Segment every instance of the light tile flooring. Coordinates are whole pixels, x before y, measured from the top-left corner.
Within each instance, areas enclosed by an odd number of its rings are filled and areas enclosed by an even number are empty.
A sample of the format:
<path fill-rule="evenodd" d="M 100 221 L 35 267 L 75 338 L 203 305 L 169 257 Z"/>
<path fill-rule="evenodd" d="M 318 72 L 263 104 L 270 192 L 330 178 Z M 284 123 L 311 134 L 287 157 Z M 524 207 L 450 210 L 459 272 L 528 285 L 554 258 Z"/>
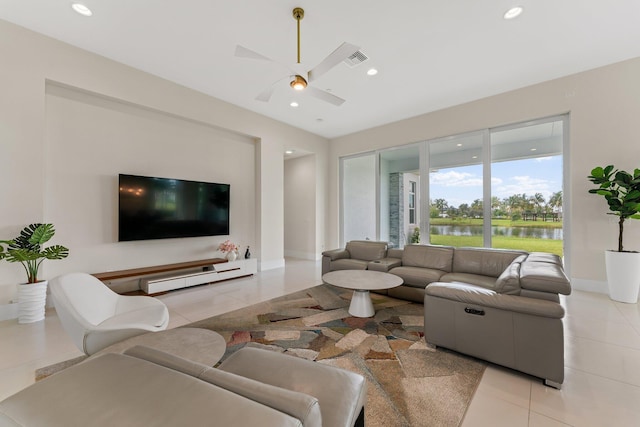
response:
<path fill-rule="evenodd" d="M 640 308 L 638 304 L 614 303 L 604 295 L 575 291 L 562 301 L 568 312 L 565 318 L 565 381 L 561 391 L 546 387 L 538 379 L 493 365 L 488 367 L 464 419 L 463 426 L 535 426 L 640 426 Z M 170 327 L 175 327 L 320 284 L 320 265 L 316 262 L 287 259 L 285 268 L 261 272 L 252 277 L 171 292 L 160 297 L 169 307 L 171 318 Z M 14 320 L 0 322 L 0 400 L 33 383 L 36 368 L 72 358 L 81 354 L 63 331 L 55 312 L 51 310 L 47 314 L 45 321 L 21 326 Z"/>

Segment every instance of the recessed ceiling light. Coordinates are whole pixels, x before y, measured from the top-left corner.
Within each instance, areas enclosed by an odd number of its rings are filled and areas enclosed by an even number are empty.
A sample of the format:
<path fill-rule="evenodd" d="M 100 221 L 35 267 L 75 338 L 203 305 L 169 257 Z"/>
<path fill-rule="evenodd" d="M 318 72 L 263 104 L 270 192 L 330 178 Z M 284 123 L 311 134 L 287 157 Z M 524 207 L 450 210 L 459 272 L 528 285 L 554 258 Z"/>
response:
<path fill-rule="evenodd" d="M 476 159 L 479 157 L 477 156 L 472 156 L 472 159 Z"/>
<path fill-rule="evenodd" d="M 294 153 L 294 151 L 292 150 L 287 150 L 286 149 L 285 154 L 290 155 Z"/>
<path fill-rule="evenodd" d="M 296 102 L 294 101 L 290 103 L 290 106 L 296 108 L 294 107 L 298 107 L 300 105 Z"/>
<path fill-rule="evenodd" d="M 88 7 L 83 4 L 79 3 L 73 3 L 71 6 L 74 11 L 84 16 L 92 16 L 92 12 Z"/>
<path fill-rule="evenodd" d="M 536 151 L 538 150 L 535 148 L 531 148 L 530 151 L 533 151 L 531 152 Z"/>
<path fill-rule="evenodd" d="M 504 19 L 508 20 L 513 19 L 517 17 L 522 14 L 523 10 L 523 7 L 519 6 L 515 6 L 517 7 L 513 7 L 506 11 L 504 15 Z"/>
<path fill-rule="evenodd" d="M 462 147 L 463 144 L 459 143 L 455 145 L 458 147 Z"/>
<path fill-rule="evenodd" d="M 378 72 L 378 70 L 374 68 L 372 68 L 367 71 L 367 75 L 372 76 L 376 75 Z"/>

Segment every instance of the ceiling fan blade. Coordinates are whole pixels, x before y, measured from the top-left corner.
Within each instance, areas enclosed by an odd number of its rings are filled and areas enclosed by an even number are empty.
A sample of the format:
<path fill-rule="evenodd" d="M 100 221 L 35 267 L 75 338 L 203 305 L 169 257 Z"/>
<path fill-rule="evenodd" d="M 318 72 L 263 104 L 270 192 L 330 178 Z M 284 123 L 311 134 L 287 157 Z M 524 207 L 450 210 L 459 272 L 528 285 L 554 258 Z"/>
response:
<path fill-rule="evenodd" d="M 305 90 L 310 95 L 317 98 L 321 100 L 332 104 L 338 106 L 342 105 L 345 101 L 345 100 L 328 92 L 316 88 L 311 86 L 307 86 Z"/>
<path fill-rule="evenodd" d="M 275 62 L 272 59 L 251 50 L 240 45 L 236 45 L 235 56 L 237 57 L 268 61 Z"/>
<path fill-rule="evenodd" d="M 308 79 L 310 82 L 318 78 L 360 49 L 359 47 L 345 42 L 339 47 L 324 59 L 324 60 L 308 73 Z"/>
<path fill-rule="evenodd" d="M 255 99 L 259 101 L 265 102 L 269 102 L 270 99 L 274 91 L 275 87 L 271 86 L 260 93 Z"/>
<path fill-rule="evenodd" d="M 275 89 L 276 85 L 280 82 L 285 79 L 289 79 L 292 77 L 288 75 L 277 80 L 270 85 L 258 95 L 255 99 L 264 102 L 269 102 L 270 99 Z"/>

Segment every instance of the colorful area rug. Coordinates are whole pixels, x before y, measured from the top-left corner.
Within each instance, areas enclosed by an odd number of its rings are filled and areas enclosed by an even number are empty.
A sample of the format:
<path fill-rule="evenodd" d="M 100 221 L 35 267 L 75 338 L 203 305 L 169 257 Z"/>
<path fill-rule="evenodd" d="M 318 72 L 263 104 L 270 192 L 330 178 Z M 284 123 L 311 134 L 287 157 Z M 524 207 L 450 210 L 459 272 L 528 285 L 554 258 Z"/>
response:
<path fill-rule="evenodd" d="M 371 318 L 354 318 L 347 313 L 352 292 L 327 285 L 322 285 L 187 325 L 214 330 L 224 336 L 227 342 L 227 351 L 223 359 L 244 346 L 258 346 L 358 372 L 368 380 L 368 396 L 365 411 L 365 422 L 368 427 L 415 426 L 459 426 L 485 369 L 485 363 L 459 354 L 439 349 L 435 350 L 426 344 L 423 337 L 423 305 L 372 294 L 376 315 Z"/>

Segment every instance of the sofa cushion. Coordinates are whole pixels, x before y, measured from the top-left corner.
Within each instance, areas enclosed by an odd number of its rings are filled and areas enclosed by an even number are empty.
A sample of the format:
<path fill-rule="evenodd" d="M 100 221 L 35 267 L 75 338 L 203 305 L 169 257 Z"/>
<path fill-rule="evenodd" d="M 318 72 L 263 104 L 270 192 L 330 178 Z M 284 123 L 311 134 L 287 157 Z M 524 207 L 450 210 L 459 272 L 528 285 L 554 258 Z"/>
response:
<path fill-rule="evenodd" d="M 164 352 L 144 346 L 136 346 L 125 351 L 126 355 L 137 357 L 185 374 L 190 375 L 201 380 L 222 388 L 243 397 L 289 415 L 301 421 L 304 426 L 322 427 L 322 419 L 318 399 L 305 393 L 276 386 L 222 370 L 213 368 Z"/>
<path fill-rule="evenodd" d="M 520 270 L 520 286 L 524 289 L 535 291 L 558 293 L 568 295 L 571 293 L 571 288 L 570 283 L 561 266 L 554 263 L 547 262 L 527 261 L 522 263 Z"/>
<path fill-rule="evenodd" d="M 320 407 L 322 422 L 322 426 L 353 426 L 364 406 L 367 396 L 367 384 L 365 378 L 360 374 L 328 365 L 303 359 L 293 356 L 257 348 L 245 347 L 230 356 L 220 365 L 218 369 L 278 387 L 310 395 L 318 399 Z"/>
<path fill-rule="evenodd" d="M 519 251 L 512 251 L 496 249 L 482 248 L 455 248 L 453 256 L 453 272 L 476 274 L 498 278 L 509 265 L 517 258 L 526 253 Z"/>
<path fill-rule="evenodd" d="M 367 261 L 355 259 L 340 259 L 331 262 L 331 271 L 342 270 L 366 270 L 369 262 Z"/>
<path fill-rule="evenodd" d="M 203 420 L 215 420 L 217 425 L 244 425 L 301 426 L 301 420 L 217 386 L 140 358 L 114 353 L 108 353 L 75 365 L 32 385 L 8 398 L 0 403 L 0 413 L 13 420 L 16 425 L 57 427 L 80 426 L 104 427 L 119 426 L 144 426 L 165 427 L 202 425 Z"/>
<path fill-rule="evenodd" d="M 446 273 L 445 271 L 418 267 L 404 266 L 392 268 L 389 272 L 402 278 L 404 281 L 403 285 L 407 286 L 416 287 L 424 289 L 429 283 L 439 280 L 442 275 Z"/>
<path fill-rule="evenodd" d="M 346 249 L 349 253 L 351 258 L 366 261 L 372 261 L 378 259 L 385 258 L 387 251 L 387 242 L 365 241 L 351 241 L 346 244 Z"/>
<path fill-rule="evenodd" d="M 550 262 L 562 266 L 563 264 L 561 257 L 555 254 L 539 252 L 531 252 L 526 259 L 527 261 Z"/>
<path fill-rule="evenodd" d="M 423 245 L 406 245 L 404 249 L 402 257 L 402 266 L 427 268 L 447 272 L 451 272 L 452 270 L 453 248 L 445 246 Z"/>
<path fill-rule="evenodd" d="M 496 285 L 496 278 L 494 277 L 480 275 L 476 274 L 464 273 L 455 273 L 448 273 L 442 276 L 439 280 L 441 282 L 460 282 L 478 286 L 495 291 Z"/>

